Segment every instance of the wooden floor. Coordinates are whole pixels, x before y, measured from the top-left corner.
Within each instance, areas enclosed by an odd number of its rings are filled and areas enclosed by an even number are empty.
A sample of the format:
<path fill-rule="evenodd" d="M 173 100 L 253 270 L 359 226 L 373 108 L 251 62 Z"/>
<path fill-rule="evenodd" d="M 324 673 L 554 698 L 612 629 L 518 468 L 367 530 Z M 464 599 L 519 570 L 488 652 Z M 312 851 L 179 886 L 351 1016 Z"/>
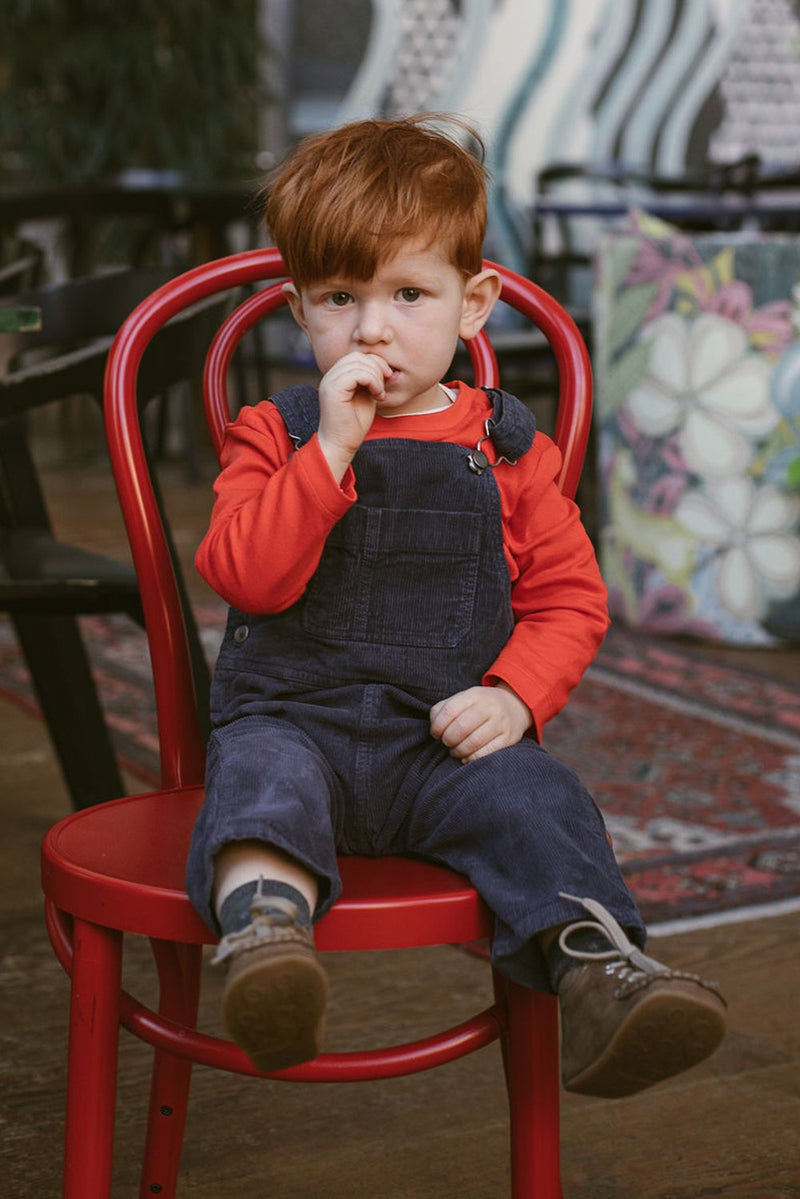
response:
<path fill-rule="evenodd" d="M 562 1153 L 565 1199 L 800 1199 L 800 912 L 653 940 L 650 949 L 663 959 L 720 981 L 730 1005 L 730 1032 L 711 1061 L 640 1096 L 613 1102 L 564 1095 Z M 348 1086 L 300 1086 L 240 1079 L 196 1070 L 178 1195 L 200 1199 L 242 1199 L 253 1195 L 297 1199 L 494 1199 L 508 1195 L 506 1107 L 499 1052 L 494 1045 L 454 1065 L 412 1078 Z M 0 931 L 2 962 L 0 998 L 1 1130 L 0 1195 L 5 1199 L 49 1199 L 59 1193 L 68 985 L 46 941 L 38 882 L 38 844 L 46 828 L 70 809 L 43 727 L 7 701 L 0 700 L 4 833 L 0 847 Z M 358 1045 L 365 1027 L 374 1042 L 420 1035 L 490 999 L 485 964 L 453 948 L 378 955 L 345 955 L 331 960 L 330 1049 Z M 122 552 L 110 485 L 94 458 L 52 465 L 48 483 L 61 529 L 101 548 Z M 148 1050 L 123 1033 L 114 1199 L 136 1195 Z M 177 473 L 173 513 L 179 543 L 188 556 L 207 515 L 209 479 L 190 486 Z M 126 963 L 127 981 L 147 999 L 153 996 L 147 949 L 135 944 Z M 203 1025 L 215 1030 L 219 975 L 208 967 L 203 998 Z"/>

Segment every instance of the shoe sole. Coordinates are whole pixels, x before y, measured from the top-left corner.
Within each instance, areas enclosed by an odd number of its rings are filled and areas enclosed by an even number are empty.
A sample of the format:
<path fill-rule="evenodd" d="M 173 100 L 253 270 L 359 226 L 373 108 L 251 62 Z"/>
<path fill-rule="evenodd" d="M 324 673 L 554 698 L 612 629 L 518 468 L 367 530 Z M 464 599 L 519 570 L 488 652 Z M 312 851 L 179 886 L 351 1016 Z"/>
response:
<path fill-rule="evenodd" d="M 710 996 L 708 1000 L 672 994 L 654 994 L 644 998 L 633 1008 L 599 1058 L 579 1074 L 564 1082 L 565 1089 L 571 1092 L 608 1098 L 626 1097 L 689 1068 L 711 1055 L 724 1037 L 727 1022 L 718 1003 Z"/>
<path fill-rule="evenodd" d="M 221 1014 L 227 1032 L 262 1073 L 269 1073 L 314 1059 L 321 1050 L 322 1029 L 328 988 L 326 975 L 313 952 L 290 952 L 265 958 L 259 954 L 250 966 L 245 958 L 236 963 L 236 973 L 230 978 L 221 1001 Z"/>

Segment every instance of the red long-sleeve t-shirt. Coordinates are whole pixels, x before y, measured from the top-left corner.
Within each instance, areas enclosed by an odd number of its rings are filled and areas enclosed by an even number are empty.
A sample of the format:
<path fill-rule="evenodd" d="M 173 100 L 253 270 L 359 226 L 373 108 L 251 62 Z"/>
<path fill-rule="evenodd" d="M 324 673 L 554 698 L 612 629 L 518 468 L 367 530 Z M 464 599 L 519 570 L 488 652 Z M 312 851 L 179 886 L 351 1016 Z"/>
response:
<path fill-rule="evenodd" d="M 226 602 L 244 612 L 259 615 L 283 611 L 299 599 L 316 568 L 331 529 L 357 499 L 358 479 L 351 466 L 340 483 L 335 482 L 315 436 L 296 452 L 277 408 L 267 401 L 244 409 L 227 429 L 209 529 L 198 550 L 195 563 L 201 575 Z M 515 626 L 511 637 L 482 681 L 488 686 L 504 680 L 531 710 L 538 736 L 547 721 L 560 710 L 597 651 L 608 625 L 605 587 L 576 505 L 561 494 L 555 482 L 561 463 L 560 451 L 546 435 L 537 432 L 530 450 L 514 466 L 501 463 L 494 471 L 501 499 L 504 552 L 509 571 Z M 484 391 L 460 383 L 454 404 L 434 413 L 375 418 L 366 439 L 402 438 L 456 443 L 473 449 L 485 434 L 485 421 L 491 414 L 491 401 Z"/>

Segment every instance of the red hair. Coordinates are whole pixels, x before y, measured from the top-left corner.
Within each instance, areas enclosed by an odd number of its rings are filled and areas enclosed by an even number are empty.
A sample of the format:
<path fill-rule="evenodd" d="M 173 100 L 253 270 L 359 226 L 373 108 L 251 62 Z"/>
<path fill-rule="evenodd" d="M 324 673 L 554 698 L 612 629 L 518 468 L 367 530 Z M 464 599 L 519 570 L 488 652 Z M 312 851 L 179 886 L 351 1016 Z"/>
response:
<path fill-rule="evenodd" d="M 268 229 L 295 281 L 300 287 L 340 273 L 361 280 L 371 279 L 380 263 L 393 256 L 406 240 L 424 238 L 426 245 L 440 244 L 450 261 L 468 277 L 480 271 L 486 223 L 486 175 L 483 143 L 473 129 L 449 117 L 448 121 L 469 135 L 477 152 L 470 152 L 445 133 L 431 126 L 432 114 L 423 114 L 398 120 L 367 119 L 304 139 L 267 187 L 266 216 Z"/>

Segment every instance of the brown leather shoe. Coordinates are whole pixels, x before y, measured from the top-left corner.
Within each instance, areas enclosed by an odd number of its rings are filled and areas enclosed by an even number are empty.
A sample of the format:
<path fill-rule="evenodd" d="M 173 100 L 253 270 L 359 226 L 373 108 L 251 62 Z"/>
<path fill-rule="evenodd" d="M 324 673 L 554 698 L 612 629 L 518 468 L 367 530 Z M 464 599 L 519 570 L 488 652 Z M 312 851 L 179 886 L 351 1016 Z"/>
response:
<path fill-rule="evenodd" d="M 221 1015 L 226 1031 L 262 1073 L 269 1073 L 313 1059 L 320 1053 L 328 988 L 327 978 L 315 950 L 312 933 L 296 921 L 297 910 L 290 901 L 281 897 L 256 897 L 250 910 L 254 921 L 241 931 L 226 935 L 220 942 L 213 964 L 229 961 L 228 973 L 221 1001 Z"/>
<path fill-rule="evenodd" d="M 562 1028 L 562 1078 L 566 1090 L 583 1094 L 612 1098 L 630 1095 L 697 1064 L 715 1051 L 724 1036 L 726 1003 L 716 987 L 695 975 L 670 969 L 645 954 L 632 944 L 618 923 L 603 906 L 588 898 L 578 900 L 595 919 L 568 925 L 560 935 L 560 946 L 565 953 L 586 963 L 572 968 L 564 976 L 558 989 Z M 569 933 L 579 927 L 588 927 L 603 933 L 609 942 L 609 951 L 589 952 L 569 948 Z"/>

